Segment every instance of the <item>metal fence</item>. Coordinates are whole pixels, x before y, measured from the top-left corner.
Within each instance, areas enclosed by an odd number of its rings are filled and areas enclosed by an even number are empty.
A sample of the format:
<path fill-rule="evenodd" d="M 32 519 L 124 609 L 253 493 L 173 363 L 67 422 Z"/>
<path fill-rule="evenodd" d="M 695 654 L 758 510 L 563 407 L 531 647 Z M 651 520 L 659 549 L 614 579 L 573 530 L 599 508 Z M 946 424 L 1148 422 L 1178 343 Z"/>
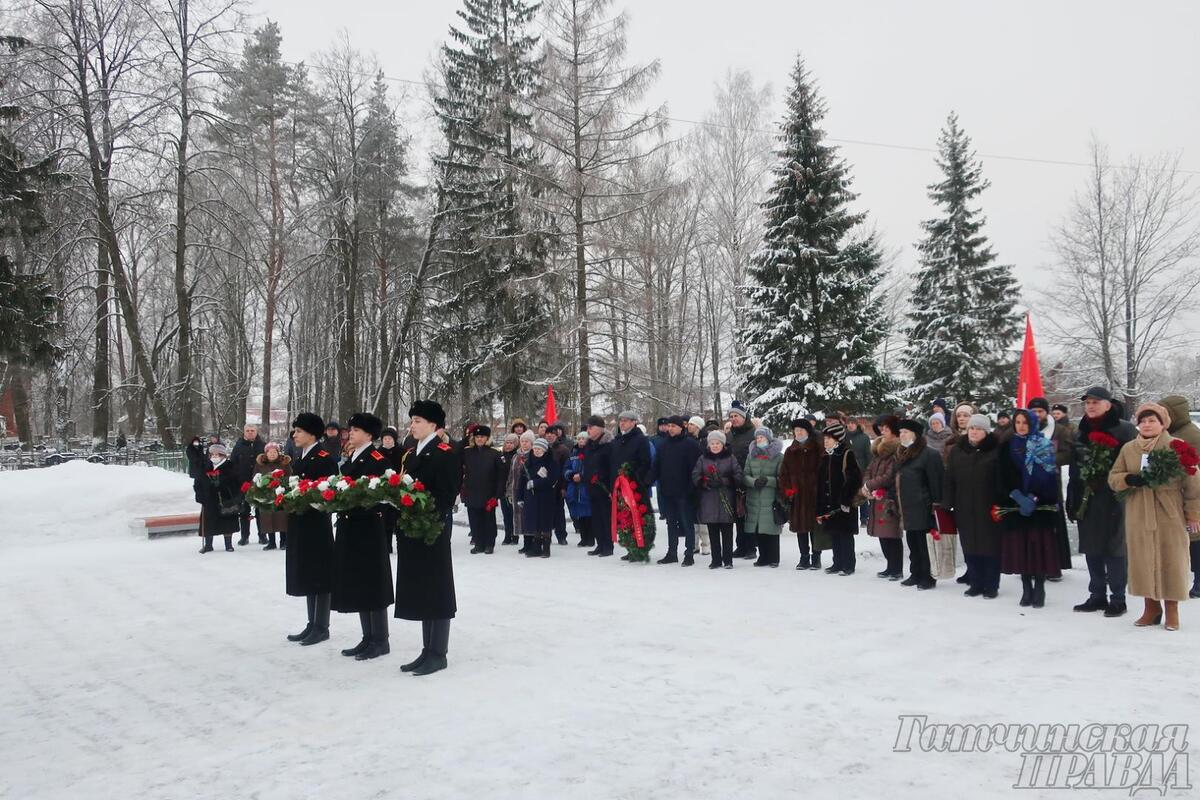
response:
<path fill-rule="evenodd" d="M 60 449 L 52 447 L 45 447 L 31 451 L 13 450 L 0 450 L 0 470 L 21 470 L 51 467 L 70 461 L 83 460 L 94 463 L 123 465 L 146 464 L 185 474 L 187 473 L 187 459 L 183 450 L 164 450 L 156 446 L 133 446 L 127 448 L 93 451 L 89 448 Z"/>

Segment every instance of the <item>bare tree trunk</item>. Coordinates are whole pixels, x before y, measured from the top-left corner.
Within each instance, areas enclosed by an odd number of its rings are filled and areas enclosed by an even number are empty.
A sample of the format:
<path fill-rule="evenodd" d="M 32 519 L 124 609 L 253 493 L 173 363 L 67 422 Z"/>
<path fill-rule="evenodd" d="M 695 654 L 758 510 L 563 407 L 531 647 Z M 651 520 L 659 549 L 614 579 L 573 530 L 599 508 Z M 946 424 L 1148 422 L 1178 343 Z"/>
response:
<path fill-rule="evenodd" d="M 102 449 L 106 447 L 111 415 L 110 317 L 107 260 L 103 242 L 98 241 L 96 247 L 97 262 L 96 267 L 94 347 L 93 381 L 91 395 L 92 419 L 92 439 L 94 448 Z"/>

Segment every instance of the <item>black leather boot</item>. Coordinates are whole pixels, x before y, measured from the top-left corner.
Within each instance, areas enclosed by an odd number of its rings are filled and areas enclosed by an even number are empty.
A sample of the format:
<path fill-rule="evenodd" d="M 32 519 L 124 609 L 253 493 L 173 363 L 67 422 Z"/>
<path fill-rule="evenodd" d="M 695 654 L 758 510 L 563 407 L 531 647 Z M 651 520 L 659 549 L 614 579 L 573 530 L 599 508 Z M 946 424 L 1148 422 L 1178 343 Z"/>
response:
<path fill-rule="evenodd" d="M 370 642 L 366 649 L 355 656 L 356 660 L 367 660 L 376 658 L 390 653 L 390 648 L 388 628 L 387 608 L 370 611 L 369 614 Z"/>
<path fill-rule="evenodd" d="M 1032 599 L 1032 606 L 1035 608 L 1042 608 L 1045 604 L 1045 576 L 1039 575 L 1033 578 Z"/>
<path fill-rule="evenodd" d="M 316 595 L 311 594 L 306 596 L 307 614 L 307 624 L 301 632 L 296 634 L 291 634 L 287 636 L 288 641 L 299 642 L 307 638 L 312 631 L 314 623 L 316 603 Z"/>
<path fill-rule="evenodd" d="M 362 640 L 355 646 L 341 651 L 342 655 L 348 657 L 355 657 L 367 649 L 370 643 L 371 630 L 370 617 L 370 612 L 359 612 L 361 631 L 362 629 Z"/>
<path fill-rule="evenodd" d="M 1023 590 L 1019 605 L 1023 607 L 1027 607 L 1032 605 L 1033 597 L 1033 580 L 1031 576 L 1023 574 L 1021 577 Z"/>
<path fill-rule="evenodd" d="M 428 656 L 432 629 L 432 621 L 426 620 L 422 620 L 422 629 L 423 647 L 418 657 L 412 661 L 401 666 L 401 672 L 411 672 L 420 667 Z"/>
<path fill-rule="evenodd" d="M 203 554 L 214 551 L 212 544 L 213 538 L 210 534 L 203 537 L 203 543 L 199 553 Z"/>
<path fill-rule="evenodd" d="M 427 656 L 421 664 L 412 671 L 413 676 L 421 676 L 444 670 L 448 664 L 447 660 L 448 642 L 450 623 L 449 618 L 431 621 L 430 643 Z"/>
<path fill-rule="evenodd" d="M 313 627 L 308 636 L 299 643 L 304 646 L 314 645 L 329 639 L 329 628 L 331 605 L 331 593 L 323 593 L 315 596 L 315 605 Z"/>
<path fill-rule="evenodd" d="M 657 564 L 667 564 L 678 563 L 677 551 L 679 538 L 677 534 L 673 533 L 668 533 L 668 551 L 663 558 L 657 560 Z"/>

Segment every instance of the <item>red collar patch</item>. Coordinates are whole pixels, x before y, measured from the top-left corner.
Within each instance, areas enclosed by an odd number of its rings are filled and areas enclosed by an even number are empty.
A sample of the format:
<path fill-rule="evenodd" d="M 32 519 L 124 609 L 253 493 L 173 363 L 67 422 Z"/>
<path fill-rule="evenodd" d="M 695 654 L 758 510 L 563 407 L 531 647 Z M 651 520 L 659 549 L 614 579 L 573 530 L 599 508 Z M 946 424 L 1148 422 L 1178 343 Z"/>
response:
<path fill-rule="evenodd" d="M 453 448 L 448 444 L 443 442 L 438 444 L 438 448 L 443 451 L 449 451 Z"/>
<path fill-rule="evenodd" d="M 372 456 L 376 461 L 380 461 L 385 460 L 385 456 L 377 451 L 372 451 Z"/>
<path fill-rule="evenodd" d="M 315 454 L 319 457 L 329 457 L 329 453 L 324 450 L 320 450 Z"/>

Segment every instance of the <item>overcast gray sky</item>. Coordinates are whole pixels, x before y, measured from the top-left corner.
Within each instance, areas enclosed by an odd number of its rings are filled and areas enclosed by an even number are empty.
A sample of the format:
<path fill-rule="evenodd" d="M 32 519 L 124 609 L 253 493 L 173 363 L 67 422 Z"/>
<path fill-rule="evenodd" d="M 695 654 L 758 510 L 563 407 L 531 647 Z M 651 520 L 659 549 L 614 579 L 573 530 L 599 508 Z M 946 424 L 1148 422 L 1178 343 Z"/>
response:
<path fill-rule="evenodd" d="M 1115 160 L 1133 154 L 1182 153 L 1183 166 L 1200 172 L 1200 1 L 1180 0 L 1133 3 L 1113 0 L 1030 1 L 896 0 L 627 0 L 631 60 L 661 59 L 662 76 L 646 103 L 667 102 L 671 116 L 700 120 L 710 105 L 713 85 L 729 67 L 745 68 L 774 87 L 777 101 L 798 52 L 818 79 L 830 110 L 825 127 L 830 137 L 917 147 L 933 147 L 948 111 L 956 110 L 979 153 L 1083 163 L 1092 133 L 1109 145 Z M 374 54 L 389 76 L 420 80 L 460 6 L 459 0 L 320 0 L 256 0 L 254 24 L 269 18 L 281 23 L 286 58 L 299 61 L 328 46 L 337 30 L 344 27 L 357 47 Z M 1027 292 L 1055 291 L 1048 232 L 1088 173 L 1084 167 L 1005 160 L 985 157 L 985 174 L 994 185 L 982 198 L 990 235 L 1002 260 L 1015 264 Z M 861 207 L 868 211 L 890 248 L 902 247 L 902 264 L 912 267 L 920 220 L 932 212 L 924 187 L 938 176 L 931 153 L 847 143 L 841 151 L 851 164 Z M 677 134 L 689 127 L 676 122 Z"/>

